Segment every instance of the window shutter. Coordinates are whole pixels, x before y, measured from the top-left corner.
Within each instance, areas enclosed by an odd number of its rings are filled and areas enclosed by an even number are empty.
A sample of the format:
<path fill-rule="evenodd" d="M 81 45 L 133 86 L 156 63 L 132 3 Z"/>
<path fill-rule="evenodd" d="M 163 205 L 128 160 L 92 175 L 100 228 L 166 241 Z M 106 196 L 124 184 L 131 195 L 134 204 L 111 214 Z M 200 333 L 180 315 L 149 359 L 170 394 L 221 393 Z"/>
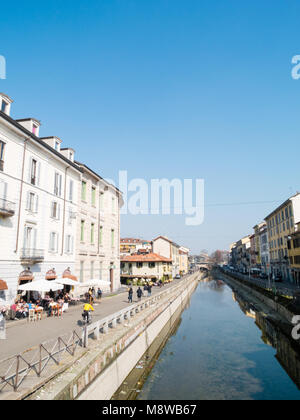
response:
<path fill-rule="evenodd" d="M 59 175 L 59 195 L 61 198 L 62 188 L 62 175 Z"/>
<path fill-rule="evenodd" d="M 57 206 L 57 220 L 61 220 L 60 219 L 61 206 L 59 203 Z"/>
<path fill-rule="evenodd" d="M 35 211 L 37 214 L 38 210 L 39 199 L 38 195 L 35 195 Z"/>
<path fill-rule="evenodd" d="M 29 210 L 30 208 L 30 192 L 27 192 L 27 204 L 26 209 Z"/>
<path fill-rule="evenodd" d="M 37 229 L 34 229 L 34 230 L 33 234 L 34 232 L 33 244 L 33 248 L 36 249 L 37 249 Z"/>
<path fill-rule="evenodd" d="M 32 156 L 29 161 L 29 165 L 28 176 L 28 183 L 31 184 L 31 178 L 32 162 Z"/>
<path fill-rule="evenodd" d="M 42 163 L 38 162 L 37 167 L 37 185 L 40 186 L 41 182 L 41 164 Z"/>
<path fill-rule="evenodd" d="M 56 234 L 56 252 L 58 252 L 59 242 L 59 236 L 57 232 Z"/>

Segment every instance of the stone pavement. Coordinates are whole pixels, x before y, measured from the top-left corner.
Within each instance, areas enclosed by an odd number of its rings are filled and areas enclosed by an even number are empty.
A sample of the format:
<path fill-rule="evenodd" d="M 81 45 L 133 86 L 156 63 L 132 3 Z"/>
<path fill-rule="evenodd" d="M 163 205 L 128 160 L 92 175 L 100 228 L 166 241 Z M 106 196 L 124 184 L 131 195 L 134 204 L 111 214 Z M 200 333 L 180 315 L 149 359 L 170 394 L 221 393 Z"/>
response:
<path fill-rule="evenodd" d="M 80 334 L 82 330 L 81 325 L 83 304 L 69 308 L 68 312 L 63 314 L 62 318 L 46 318 L 40 321 L 28 323 L 27 321 L 15 321 L 12 325 L 10 322 L 6 330 L 6 340 L 0 340 L 0 361 L 29 349 L 49 340 L 57 338 L 65 334 L 74 331 Z M 93 314 L 93 322 L 97 320 L 101 319 L 130 305 L 127 298 L 127 291 L 114 295 L 103 297 L 100 303 L 96 302 L 94 306 L 95 310 Z M 156 287 L 152 287 L 152 294 L 155 294 L 162 290 L 166 289 L 179 282 L 184 281 L 184 278 L 182 278 L 160 288 Z M 137 301 L 136 293 L 137 287 L 133 287 L 134 291 L 134 296 L 133 303 Z"/>

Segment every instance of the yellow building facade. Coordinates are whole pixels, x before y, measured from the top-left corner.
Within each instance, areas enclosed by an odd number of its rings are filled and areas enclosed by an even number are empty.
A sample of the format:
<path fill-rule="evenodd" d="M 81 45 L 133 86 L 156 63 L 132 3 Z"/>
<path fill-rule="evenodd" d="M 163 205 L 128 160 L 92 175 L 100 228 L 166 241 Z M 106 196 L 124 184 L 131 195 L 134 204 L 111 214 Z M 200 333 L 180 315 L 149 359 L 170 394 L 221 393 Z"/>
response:
<path fill-rule="evenodd" d="M 288 240 L 291 235 L 295 233 L 295 224 L 300 221 L 300 215 L 299 211 L 300 207 L 300 194 L 298 193 L 285 202 L 265 218 L 267 225 L 269 242 L 270 262 L 270 270 L 273 275 L 292 282 L 293 280 L 291 272 L 290 262 L 288 252 Z"/>
<path fill-rule="evenodd" d="M 290 263 L 291 268 L 291 272 L 294 282 L 298 285 L 300 285 L 300 223 L 298 223 L 297 226 L 297 231 L 290 236 L 288 240 L 288 252 Z"/>

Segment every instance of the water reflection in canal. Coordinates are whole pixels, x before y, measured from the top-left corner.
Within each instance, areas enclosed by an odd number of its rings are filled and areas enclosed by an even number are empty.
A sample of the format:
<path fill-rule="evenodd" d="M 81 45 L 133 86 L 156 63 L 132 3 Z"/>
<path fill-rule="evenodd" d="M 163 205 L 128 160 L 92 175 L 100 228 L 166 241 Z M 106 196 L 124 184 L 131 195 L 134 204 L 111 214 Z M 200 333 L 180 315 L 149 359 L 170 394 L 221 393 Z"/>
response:
<path fill-rule="evenodd" d="M 300 399 L 300 392 L 295 382 L 300 383 L 300 368 L 296 352 L 291 348 L 292 343 L 272 327 L 261 322 L 261 331 L 255 322 L 256 315 L 252 307 L 220 280 L 210 278 L 207 282 L 201 282 L 192 297 L 190 306 L 183 312 L 179 327 L 167 342 L 138 395 L 138 399 L 152 400 L 156 399 L 161 400 L 169 399 L 174 400 L 192 399 L 197 400 L 228 399 Z M 280 347 L 279 354 L 271 345 Z"/>

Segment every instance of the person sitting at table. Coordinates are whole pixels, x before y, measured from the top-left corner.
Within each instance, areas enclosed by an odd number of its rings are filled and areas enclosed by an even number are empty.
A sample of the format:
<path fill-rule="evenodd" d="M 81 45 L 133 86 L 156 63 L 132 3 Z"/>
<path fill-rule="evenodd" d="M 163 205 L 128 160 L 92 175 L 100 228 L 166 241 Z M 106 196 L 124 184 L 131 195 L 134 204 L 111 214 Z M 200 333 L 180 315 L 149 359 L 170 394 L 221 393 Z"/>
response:
<path fill-rule="evenodd" d="M 57 305 L 56 301 L 55 303 L 53 299 L 51 299 L 48 307 L 48 316 L 51 316 L 53 308 L 54 307 L 58 306 Z"/>
<path fill-rule="evenodd" d="M 65 303 L 69 303 L 71 299 L 68 293 L 66 293 L 64 297 L 64 301 Z"/>
<path fill-rule="evenodd" d="M 24 304 L 20 302 L 17 304 L 16 317 L 18 319 L 26 318 L 27 314 L 27 311 Z"/>

